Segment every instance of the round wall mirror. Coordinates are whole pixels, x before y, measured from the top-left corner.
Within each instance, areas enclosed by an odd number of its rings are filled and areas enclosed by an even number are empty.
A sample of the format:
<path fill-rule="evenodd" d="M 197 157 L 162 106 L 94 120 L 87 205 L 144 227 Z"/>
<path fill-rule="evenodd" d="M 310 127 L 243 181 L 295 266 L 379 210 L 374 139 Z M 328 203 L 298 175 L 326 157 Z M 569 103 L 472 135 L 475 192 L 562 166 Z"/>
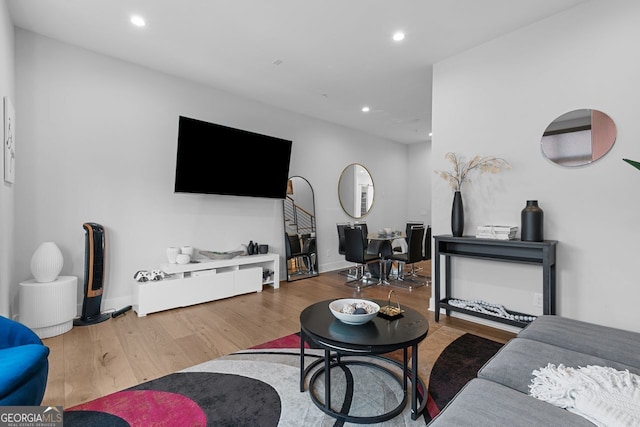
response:
<path fill-rule="evenodd" d="M 342 172 L 340 176 L 338 186 L 339 200 L 343 210 L 348 215 L 353 218 L 361 218 L 367 215 L 371 210 L 374 200 L 375 193 L 373 180 L 371 175 L 367 169 L 361 164 L 354 163 L 347 166 Z"/>
<path fill-rule="evenodd" d="M 284 233 L 287 271 L 287 280 L 291 281 L 318 276 L 318 264 L 316 230 L 316 220 L 313 188 L 305 178 L 298 176 L 289 177 L 287 185 L 286 197 L 283 202 Z"/>
<path fill-rule="evenodd" d="M 601 111 L 589 109 L 581 109 L 569 112 L 558 117 L 546 128 L 541 141 L 541 148 L 544 156 L 558 165 L 570 167 L 587 165 L 601 158 L 611 149 L 615 142 L 617 133 L 615 124 L 609 116 Z"/>

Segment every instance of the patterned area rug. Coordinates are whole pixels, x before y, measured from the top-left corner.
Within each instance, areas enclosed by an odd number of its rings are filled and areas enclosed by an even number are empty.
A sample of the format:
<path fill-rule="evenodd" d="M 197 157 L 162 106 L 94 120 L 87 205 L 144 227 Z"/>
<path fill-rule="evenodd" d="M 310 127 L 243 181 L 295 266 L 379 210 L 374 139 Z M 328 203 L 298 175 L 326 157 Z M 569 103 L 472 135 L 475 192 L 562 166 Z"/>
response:
<path fill-rule="evenodd" d="M 332 426 L 355 425 L 339 421 L 323 413 L 312 401 L 308 390 L 300 392 L 300 367 L 299 337 L 295 334 L 253 348 L 216 359 L 65 410 L 64 427 L 75 426 L 221 426 Z M 386 373 L 368 366 L 348 365 L 340 369 L 331 369 L 332 391 L 332 407 L 356 417 L 382 414 L 398 406 L 404 396 L 401 386 Z M 379 426 L 425 426 L 426 420 L 422 417 L 411 421 L 409 403 L 401 414 Z M 323 356 L 323 350 L 309 349 L 305 351 L 305 367 Z M 397 364 L 376 359 L 376 363 L 400 376 L 402 372 Z M 316 396 L 325 396 L 321 374 L 313 390 Z"/>
<path fill-rule="evenodd" d="M 468 333 L 458 338 L 446 347 L 435 362 L 429 379 L 428 394 L 428 399 L 425 417 L 429 420 L 436 416 L 467 382 L 476 377 L 478 370 L 501 348 L 503 344 Z"/>

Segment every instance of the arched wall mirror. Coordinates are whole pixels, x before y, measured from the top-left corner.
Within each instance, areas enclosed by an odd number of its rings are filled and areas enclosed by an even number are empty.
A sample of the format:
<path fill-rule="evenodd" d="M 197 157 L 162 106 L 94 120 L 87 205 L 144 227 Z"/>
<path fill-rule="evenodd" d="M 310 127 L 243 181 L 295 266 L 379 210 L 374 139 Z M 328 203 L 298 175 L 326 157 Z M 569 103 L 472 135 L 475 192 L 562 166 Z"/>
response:
<path fill-rule="evenodd" d="M 313 188 L 305 178 L 298 176 L 289 177 L 287 185 L 286 197 L 283 202 L 284 233 L 287 273 L 287 281 L 291 281 L 318 276 L 315 205 Z"/>
<path fill-rule="evenodd" d="M 601 111 L 589 109 L 581 109 L 569 112 L 560 116 L 551 123 L 546 129 L 541 140 L 541 148 L 544 156 L 558 165 L 570 167 L 587 165 L 603 157 L 614 145 L 617 133 L 615 124 L 609 116 Z"/>
<path fill-rule="evenodd" d="M 339 179 L 338 188 L 339 201 L 345 213 L 353 218 L 361 218 L 367 215 L 370 211 L 373 205 L 375 193 L 374 183 L 370 172 L 361 164 L 354 163 L 347 166 L 342 172 Z"/>

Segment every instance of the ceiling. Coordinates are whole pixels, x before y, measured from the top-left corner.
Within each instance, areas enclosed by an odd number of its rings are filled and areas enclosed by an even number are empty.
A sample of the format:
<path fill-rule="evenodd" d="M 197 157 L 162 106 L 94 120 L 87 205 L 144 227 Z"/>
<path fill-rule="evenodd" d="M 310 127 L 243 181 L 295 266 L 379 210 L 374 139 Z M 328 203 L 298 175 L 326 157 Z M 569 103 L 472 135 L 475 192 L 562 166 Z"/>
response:
<path fill-rule="evenodd" d="M 404 143 L 430 140 L 432 64 L 509 32 L 570 8 L 587 0 L 8 0 L 9 11 L 16 26 L 71 44 L 230 92 L 285 109 L 357 129 L 378 136 Z M 140 14 L 146 21 L 146 27 L 134 27 L 129 20 L 131 14 Z M 402 42 L 392 41 L 392 35 L 400 29 L 407 35 Z M 364 105 L 371 107 L 367 114 L 360 111 Z"/>

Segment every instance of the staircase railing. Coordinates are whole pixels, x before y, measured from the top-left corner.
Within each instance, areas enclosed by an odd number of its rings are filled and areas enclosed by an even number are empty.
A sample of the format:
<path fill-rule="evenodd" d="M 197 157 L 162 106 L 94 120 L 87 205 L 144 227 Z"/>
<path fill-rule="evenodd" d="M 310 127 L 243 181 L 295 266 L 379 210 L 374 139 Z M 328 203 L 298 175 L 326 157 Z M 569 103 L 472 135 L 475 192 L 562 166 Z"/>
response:
<path fill-rule="evenodd" d="M 316 224 L 315 215 L 314 215 L 295 203 L 293 199 L 287 197 L 284 201 L 284 219 L 285 223 L 288 228 L 295 228 L 297 234 L 301 235 L 306 234 L 314 233 L 316 229 Z"/>

